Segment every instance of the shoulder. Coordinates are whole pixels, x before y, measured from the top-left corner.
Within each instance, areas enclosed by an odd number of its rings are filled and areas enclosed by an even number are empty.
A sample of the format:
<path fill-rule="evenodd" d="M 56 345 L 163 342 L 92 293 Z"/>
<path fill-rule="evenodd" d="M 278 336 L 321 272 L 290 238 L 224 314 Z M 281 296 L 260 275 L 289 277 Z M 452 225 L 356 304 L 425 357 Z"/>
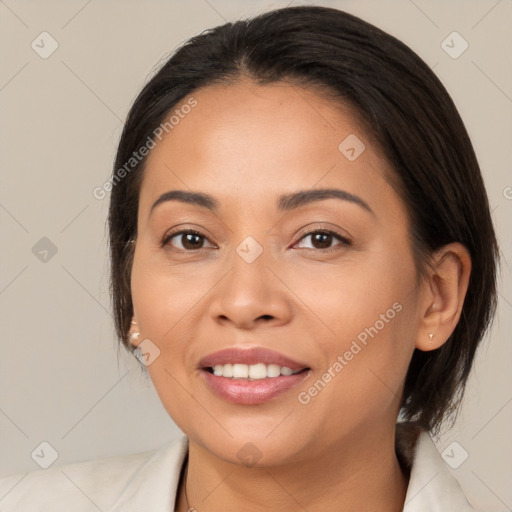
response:
<path fill-rule="evenodd" d="M 5 512 L 17 511 L 32 512 L 65 512 L 108 511 L 132 492 L 134 487 L 140 487 L 146 479 L 155 483 L 155 475 L 161 478 L 165 476 L 168 482 L 174 478 L 178 478 L 184 456 L 187 450 L 187 439 L 183 437 L 158 449 L 141 453 L 96 459 L 83 462 L 67 464 L 7 477 L 0 480 L 0 511 Z"/>
<path fill-rule="evenodd" d="M 451 473 L 428 432 L 412 424 L 398 423 L 396 434 L 396 448 L 399 461 L 411 472 L 403 512 L 423 512 L 434 510 L 441 512 L 477 512 L 469 503 L 462 490 L 457 480 Z"/>

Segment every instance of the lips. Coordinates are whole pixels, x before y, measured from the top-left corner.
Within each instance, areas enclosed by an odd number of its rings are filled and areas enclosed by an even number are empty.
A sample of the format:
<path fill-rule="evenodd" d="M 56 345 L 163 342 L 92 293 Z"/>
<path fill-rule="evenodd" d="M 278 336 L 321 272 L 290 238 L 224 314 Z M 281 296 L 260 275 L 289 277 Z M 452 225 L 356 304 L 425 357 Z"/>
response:
<path fill-rule="evenodd" d="M 213 353 L 202 359 L 199 363 L 199 368 L 208 388 L 216 394 L 231 403 L 250 405 L 261 404 L 270 400 L 300 384 L 309 374 L 309 367 L 304 363 L 299 362 L 272 350 L 262 348 L 246 349 L 232 348 Z"/>

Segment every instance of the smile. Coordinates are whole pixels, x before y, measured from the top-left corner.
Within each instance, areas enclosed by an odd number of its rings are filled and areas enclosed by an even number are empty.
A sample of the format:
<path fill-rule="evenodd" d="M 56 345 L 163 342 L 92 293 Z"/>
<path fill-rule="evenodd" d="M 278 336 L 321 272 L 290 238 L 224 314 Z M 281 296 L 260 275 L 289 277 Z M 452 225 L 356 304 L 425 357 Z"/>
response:
<path fill-rule="evenodd" d="M 275 364 L 258 363 L 249 365 L 240 363 L 231 364 L 217 365 L 209 369 L 214 375 L 226 378 L 238 379 L 259 380 L 267 378 L 276 378 L 280 376 L 288 376 L 296 374 L 304 370 L 295 370 L 295 371 L 288 367 Z"/>
<path fill-rule="evenodd" d="M 232 348 L 220 351 L 205 357 L 200 361 L 199 366 L 200 373 L 207 388 L 217 396 L 231 403 L 243 405 L 251 405 L 262 404 L 273 399 L 298 386 L 310 373 L 310 368 L 306 364 L 298 362 L 280 353 L 264 348 L 256 348 L 248 349 Z"/>

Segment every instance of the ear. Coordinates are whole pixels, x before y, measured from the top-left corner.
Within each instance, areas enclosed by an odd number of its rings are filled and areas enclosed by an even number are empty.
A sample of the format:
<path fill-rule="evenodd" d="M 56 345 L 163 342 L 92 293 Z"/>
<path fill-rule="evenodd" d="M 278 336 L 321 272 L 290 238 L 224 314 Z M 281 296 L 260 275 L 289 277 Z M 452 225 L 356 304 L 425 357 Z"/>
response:
<path fill-rule="evenodd" d="M 133 316 L 131 322 L 129 333 L 129 344 L 135 347 L 138 347 L 142 340 L 140 334 L 138 325 L 135 316 Z"/>
<path fill-rule="evenodd" d="M 420 350 L 427 351 L 437 349 L 445 343 L 453 332 L 459 320 L 467 290 L 471 271 L 471 257 L 466 247 L 459 243 L 451 243 L 438 250 L 433 256 L 428 278 L 424 285 L 424 290 L 422 296 L 420 313 L 421 317 L 415 346 Z"/>

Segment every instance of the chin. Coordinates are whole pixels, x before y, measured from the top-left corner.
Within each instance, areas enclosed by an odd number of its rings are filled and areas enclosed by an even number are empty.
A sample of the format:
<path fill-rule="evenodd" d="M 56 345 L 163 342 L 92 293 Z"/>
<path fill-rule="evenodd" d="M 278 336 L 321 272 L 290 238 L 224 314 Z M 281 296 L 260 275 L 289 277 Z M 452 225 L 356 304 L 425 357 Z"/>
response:
<path fill-rule="evenodd" d="M 248 416 L 231 418 L 217 416 L 224 428 L 215 422 L 203 419 L 192 423 L 188 420 L 180 427 L 190 440 L 212 455 L 228 463 L 250 467 L 269 467 L 282 465 L 295 462 L 303 458 L 304 453 L 311 448 L 311 439 L 318 437 L 304 428 L 304 421 L 297 423 L 291 420 L 294 415 L 292 412 L 289 419 L 285 419 L 290 410 L 286 408 L 288 412 L 280 414 L 279 417 L 256 417 L 252 414 Z"/>

